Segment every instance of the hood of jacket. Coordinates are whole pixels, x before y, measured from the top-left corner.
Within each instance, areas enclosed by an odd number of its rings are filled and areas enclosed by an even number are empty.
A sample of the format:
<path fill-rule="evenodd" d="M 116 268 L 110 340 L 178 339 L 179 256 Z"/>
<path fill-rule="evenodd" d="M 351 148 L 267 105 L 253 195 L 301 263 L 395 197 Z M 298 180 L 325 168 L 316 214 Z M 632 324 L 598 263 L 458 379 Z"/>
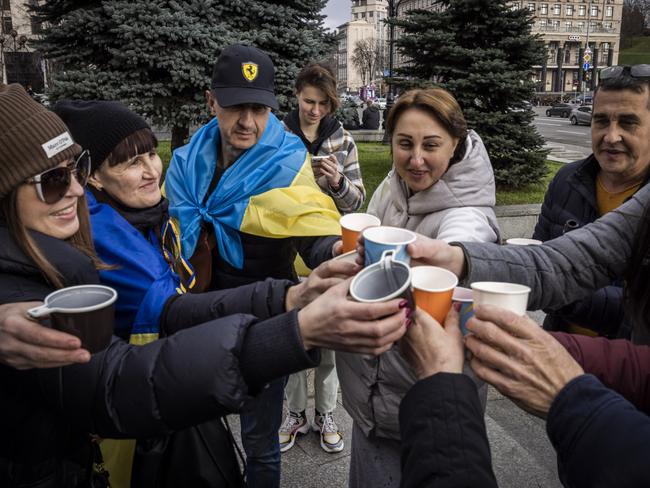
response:
<path fill-rule="evenodd" d="M 466 140 L 466 152 L 462 160 L 450 166 L 442 178 L 428 189 L 414 194 L 411 193 L 406 184 L 393 168 L 388 176 L 392 201 L 398 211 L 414 215 L 429 214 L 453 208 L 464 207 L 493 207 L 495 203 L 495 181 L 492 166 L 486 149 L 479 135 L 475 131 L 470 130 Z"/>

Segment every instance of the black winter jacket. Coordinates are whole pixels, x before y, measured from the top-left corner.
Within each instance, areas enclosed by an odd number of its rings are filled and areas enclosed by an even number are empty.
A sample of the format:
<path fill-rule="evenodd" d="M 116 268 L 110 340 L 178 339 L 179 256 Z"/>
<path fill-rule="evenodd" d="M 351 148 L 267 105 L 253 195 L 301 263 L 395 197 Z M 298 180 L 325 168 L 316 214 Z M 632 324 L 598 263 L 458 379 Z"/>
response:
<path fill-rule="evenodd" d="M 380 121 L 380 112 L 377 106 L 373 105 L 363 110 L 362 117 L 362 128 L 369 130 L 375 130 L 379 129 Z"/>
<path fill-rule="evenodd" d="M 92 456 L 89 433 L 112 438 L 142 438 L 173 432 L 237 410 L 250 398 L 248 389 L 257 389 L 270 380 L 316 365 L 319 354 L 304 352 L 295 311 L 261 322 L 251 315 L 237 314 L 186 329 L 170 337 L 142 346 L 133 346 L 115 337 L 107 349 L 92 356 L 90 363 L 51 369 L 16 370 L 0 364 L 0 487 L 76 487 L 86 483 Z M 53 290 L 44 280 L 39 270 L 21 253 L 5 227 L 0 227 L 0 304 L 42 299 Z M 34 232 L 33 237 L 50 262 L 62 273 L 66 286 L 98 282 L 98 276 L 89 258 L 62 241 Z"/>
<path fill-rule="evenodd" d="M 439 373 L 416 383 L 402 400 L 399 411 L 400 430 L 402 439 L 401 465 L 402 471 L 401 488 L 447 488 L 466 487 L 497 488 L 497 483 L 492 469 L 490 451 L 482 409 L 475 383 L 468 376 L 461 374 Z"/>
<path fill-rule="evenodd" d="M 587 158 L 564 166 L 558 172 L 551 182 L 545 196 L 540 216 L 532 238 L 546 241 L 560 236 L 565 232 L 578 228 L 597 220 L 599 216 L 596 199 L 596 180 L 599 164 L 593 155 Z M 567 323 L 571 322 L 589 328 L 609 337 L 629 337 L 629 332 L 625 327 L 621 327 L 624 321 L 622 288 L 618 282 L 600 289 L 591 296 L 555 311 L 550 311 L 544 324 L 546 329 L 564 331 L 567 327 Z"/>

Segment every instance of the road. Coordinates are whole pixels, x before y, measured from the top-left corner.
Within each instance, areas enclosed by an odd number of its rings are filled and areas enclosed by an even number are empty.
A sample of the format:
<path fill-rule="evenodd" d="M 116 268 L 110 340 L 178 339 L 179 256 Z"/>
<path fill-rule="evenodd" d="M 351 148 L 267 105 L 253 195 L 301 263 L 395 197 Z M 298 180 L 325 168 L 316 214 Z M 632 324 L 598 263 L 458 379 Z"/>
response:
<path fill-rule="evenodd" d="M 544 114 L 547 107 L 535 107 L 534 109 L 536 116 L 532 122 L 544 139 L 547 147 L 551 149 L 551 155 L 565 162 L 571 161 L 583 158 L 587 156 L 591 153 L 591 135 L 589 126 L 572 126 L 568 119 L 561 118 L 556 116 L 552 117 L 548 117 Z"/>

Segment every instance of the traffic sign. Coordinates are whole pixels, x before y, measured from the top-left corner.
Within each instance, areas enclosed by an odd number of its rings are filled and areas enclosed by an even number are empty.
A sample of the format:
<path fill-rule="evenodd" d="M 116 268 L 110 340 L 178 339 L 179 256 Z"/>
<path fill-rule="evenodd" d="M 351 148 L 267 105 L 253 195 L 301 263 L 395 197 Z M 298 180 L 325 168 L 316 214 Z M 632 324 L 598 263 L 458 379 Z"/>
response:
<path fill-rule="evenodd" d="M 589 53 L 585 53 L 583 57 L 584 62 L 590 62 L 591 58 L 591 54 Z"/>
<path fill-rule="evenodd" d="M 583 69 L 586 71 L 590 70 L 591 66 L 589 62 L 585 62 L 583 65 Z"/>

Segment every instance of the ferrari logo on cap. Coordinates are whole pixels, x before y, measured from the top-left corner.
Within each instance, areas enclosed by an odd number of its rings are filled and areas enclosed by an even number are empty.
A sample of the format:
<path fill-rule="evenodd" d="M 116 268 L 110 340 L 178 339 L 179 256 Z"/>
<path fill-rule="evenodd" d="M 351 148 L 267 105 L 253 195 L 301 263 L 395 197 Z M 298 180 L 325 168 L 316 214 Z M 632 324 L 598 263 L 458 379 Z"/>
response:
<path fill-rule="evenodd" d="M 255 80 L 258 74 L 258 66 L 256 63 L 248 62 L 246 63 L 242 63 L 242 72 L 244 77 L 247 81 L 251 82 Z"/>

